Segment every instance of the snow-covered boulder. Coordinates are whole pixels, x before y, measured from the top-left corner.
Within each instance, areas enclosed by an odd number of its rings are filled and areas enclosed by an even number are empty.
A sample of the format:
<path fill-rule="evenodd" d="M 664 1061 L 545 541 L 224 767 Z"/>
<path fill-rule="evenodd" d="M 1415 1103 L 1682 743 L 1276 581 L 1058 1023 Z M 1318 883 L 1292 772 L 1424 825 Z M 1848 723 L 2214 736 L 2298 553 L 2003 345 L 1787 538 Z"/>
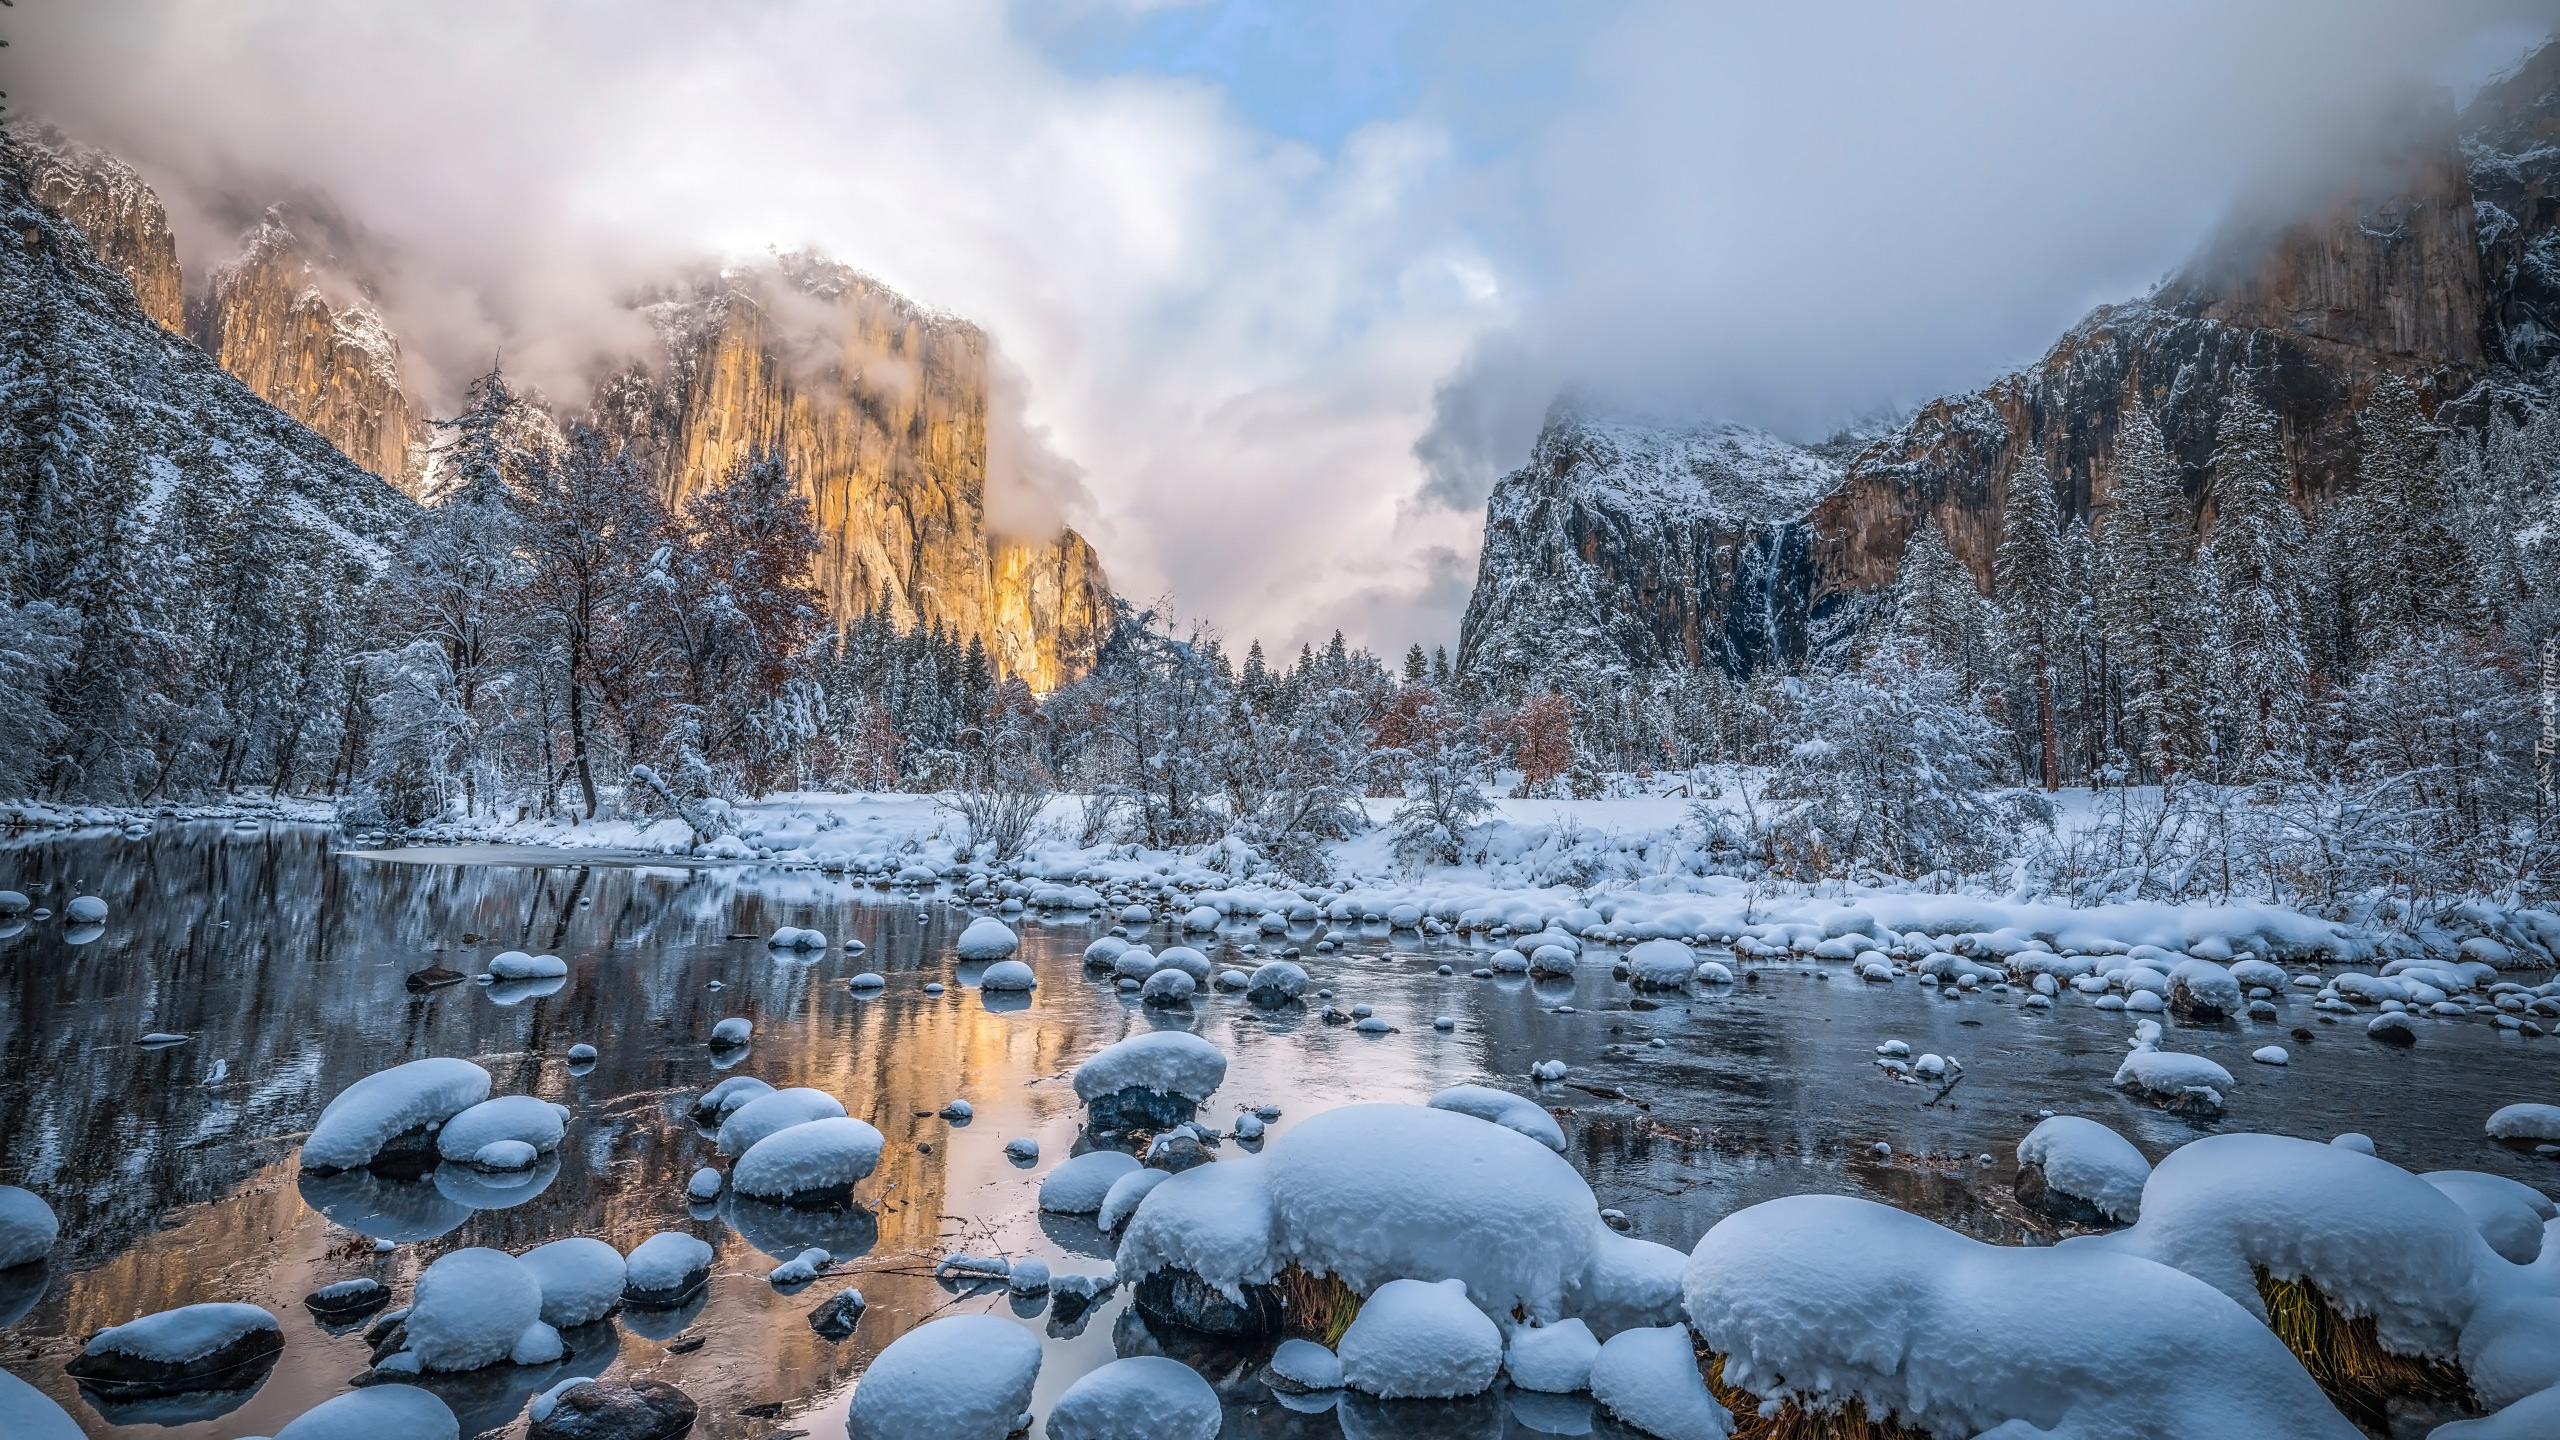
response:
<path fill-rule="evenodd" d="M 1128 941 L 1116 936 L 1102 936 L 1087 946 L 1083 954 L 1085 964 L 1092 968 L 1109 969 L 1115 965 L 1119 957 L 1126 953 L 1131 947 Z"/>
<path fill-rule="evenodd" d="M 514 1359 L 522 1363 L 539 1363 L 560 1356 L 558 1337 L 550 1334 L 545 1357 L 542 1286 L 534 1271 L 501 1251 L 477 1247 L 447 1252 L 419 1276 L 405 1323 L 406 1354 L 414 1360 L 413 1370 L 466 1372 Z"/>
<path fill-rule="evenodd" d="M 1166 948 L 1156 959 L 1156 969 L 1159 973 L 1168 968 L 1180 971 L 1188 976 L 1197 984 L 1206 984 L 1211 978 L 1213 967 L 1205 953 L 1188 946 L 1176 945 Z"/>
<path fill-rule="evenodd" d="M 737 1194 L 788 1205 L 810 1207 L 847 1204 L 854 1185 L 875 1171 L 884 1148 L 884 1137 L 874 1127 L 859 1119 L 840 1115 L 808 1121 L 776 1131 L 755 1142 L 740 1156 L 730 1174 L 730 1186 Z"/>
<path fill-rule="evenodd" d="M 713 1049 L 737 1049 L 750 1043 L 753 1031 L 752 1020 L 742 1016 L 731 1016 L 716 1022 L 711 1033 L 710 1044 Z"/>
<path fill-rule="evenodd" d="M 1185 971 L 1174 968 L 1161 968 L 1146 978 L 1141 987 L 1140 996 L 1143 1003 L 1162 1008 L 1188 1006 L 1198 991 L 1197 982 Z"/>
<path fill-rule="evenodd" d="M 1117 1150 L 1096 1150 L 1070 1159 L 1045 1176 L 1039 1189 L 1038 1206 L 1042 1211 L 1066 1214 L 1094 1214 L 1101 1208 L 1117 1182 L 1138 1172 L 1141 1168 L 1137 1158 Z"/>
<path fill-rule="evenodd" d="M 1309 988 L 1309 976 L 1299 964 L 1286 960 L 1274 960 L 1257 967 L 1251 974 L 1246 997 L 1252 1004 L 1268 1007 L 1281 1005 L 1297 999 Z"/>
<path fill-rule="evenodd" d="M 1487 967 L 1498 974 L 1526 974 L 1530 968 L 1529 958 L 1515 947 L 1504 947 L 1495 951 L 1487 959 Z"/>
<path fill-rule="evenodd" d="M 75 897 L 66 905 L 64 913 L 66 920 L 75 925 L 91 925 L 101 923 L 107 918 L 109 910 L 105 900 L 95 896 L 82 895 Z"/>
<path fill-rule="evenodd" d="M 821 931 L 784 926 L 775 930 L 767 941 L 769 948 L 788 951 L 823 950 L 827 943 L 826 936 Z"/>
<path fill-rule="evenodd" d="M 517 981 L 566 977 L 568 973 L 566 962 L 554 955 L 534 956 L 521 951 L 506 951 L 491 958 L 487 973 L 494 981 Z"/>
<path fill-rule="evenodd" d="M 2560 1206 L 2537 1189 L 2506 1177 L 2472 1171 L 2435 1171 L 2419 1177 L 2454 1201 L 2469 1217 L 2490 1249 L 2517 1266 L 2533 1264 L 2543 1248 L 2546 1222 L 2560 1216 Z"/>
<path fill-rule="evenodd" d="M 710 1245 L 687 1233 L 668 1231 L 652 1235 L 625 1255 L 626 1277 L 623 1299 L 627 1305 L 664 1309 L 679 1305 L 706 1283 L 715 1253 Z"/>
<path fill-rule="evenodd" d="M 1021 961 L 1007 959 L 989 964 L 981 975 L 980 985 L 983 990 L 1002 993 L 1030 991 L 1036 987 L 1036 975 L 1029 965 Z"/>
<path fill-rule="evenodd" d="M 1600 1344 L 1586 1323 L 1575 1317 L 1544 1326 L 1522 1325 L 1513 1329 L 1506 1347 L 1504 1365 L 1514 1387 L 1542 1393 L 1569 1394 L 1589 1389 L 1592 1363 L 1600 1352 Z"/>
<path fill-rule="evenodd" d="M 2485 1125 L 2485 1133 L 2491 1138 L 2507 1141 L 2542 1142 L 2560 1142 L 2560 1105 L 2529 1103 L 2505 1105 L 2491 1115 Z"/>
<path fill-rule="evenodd" d="M 492 1080 L 486 1071 L 466 1060 L 438 1057 L 404 1063 L 362 1078 L 339 1093 L 325 1108 L 302 1146 L 300 1160 L 303 1169 L 323 1172 L 361 1168 L 386 1154 L 431 1153 L 434 1133 L 450 1118 L 488 1098 Z"/>
<path fill-rule="evenodd" d="M 1213 906 L 1201 905 L 1189 909 L 1183 916 L 1182 925 L 1185 930 L 1191 932 L 1208 932 L 1217 930 L 1223 918 Z"/>
<path fill-rule="evenodd" d="M 58 1220 L 51 1208 L 41 1197 L 19 1187 L 0 1185 L 0 1271 L 47 1257 L 60 1236 Z"/>
<path fill-rule="evenodd" d="M 1454 1278 L 1435 1282 L 1400 1278 L 1379 1286 L 1364 1303 L 1338 1346 L 1345 1385 L 1385 1398 L 1447 1398 L 1477 1394 L 1493 1384 L 1503 1362 L 1503 1344 L 1499 1328 L 1470 1300 L 1467 1283 Z"/>
<path fill-rule="evenodd" d="M 956 953 L 962 961 L 977 962 L 1002 960 L 1012 955 L 1019 946 L 1019 936 L 1002 921 L 991 916 L 981 916 L 971 922 L 956 942 Z"/>
<path fill-rule="evenodd" d="M 2139 1214 L 2141 1192 L 2152 1171 L 2148 1162 L 2128 1140 L 2101 1123 L 2076 1116 L 2058 1115 L 2043 1119 L 2016 1147 L 2020 1169 L 2014 1186 L 2021 1202 L 2080 1224 L 2131 1224 Z"/>
<path fill-rule="evenodd" d="M 1336 1389 L 1342 1385 L 1341 1363 L 1334 1351 L 1311 1340 L 1293 1338 L 1282 1341 L 1265 1367 L 1262 1378 L 1277 1392 L 1296 1395 Z"/>
<path fill-rule="evenodd" d="M 1590 1364 L 1589 1387 L 1594 1400 L 1613 1417 L 1659 1440 L 1722 1440 L 1731 1433 L 1732 1415 L 1708 1392 L 1692 1351 L 1690 1331 L 1684 1326 L 1632 1328 L 1615 1335 L 1602 1346 Z"/>
<path fill-rule="evenodd" d="M 793 1087 L 759 1095 L 738 1107 L 718 1128 L 717 1147 L 723 1154 L 742 1155 L 766 1138 L 788 1128 L 820 1120 L 842 1117 L 847 1113 L 841 1102 L 824 1092 L 809 1087 Z"/>
<path fill-rule="evenodd" d="M 1119 1230 L 1146 1195 L 1174 1173 L 1166 1169 L 1141 1168 L 1119 1175 L 1111 1184 L 1095 1214 L 1095 1224 L 1106 1233 L 1113 1233 Z"/>
<path fill-rule="evenodd" d="M 2215 1023 L 2238 1015 L 2245 1006 L 2243 988 L 2231 971 L 2210 959 L 2191 958 L 2177 963 L 2170 972 L 2169 1011 L 2185 1022 L 2201 1024 Z"/>
<path fill-rule="evenodd" d="M 255 1305 L 205 1302 L 163 1311 L 97 1332 L 64 1368 L 84 1386 L 122 1400 L 192 1392 L 242 1389 L 261 1380 L 284 1346 L 277 1318 Z"/>
<path fill-rule="evenodd" d="M 460 1440 L 459 1421 L 443 1399 L 420 1387 L 400 1384 L 377 1384 L 335 1396 L 308 1410 L 276 1432 L 275 1440 Z"/>
<path fill-rule="evenodd" d="M 1528 968 L 1531 975 L 1545 977 L 1570 977 L 1574 971 L 1576 951 L 1560 944 L 1541 944 L 1530 952 Z"/>
<path fill-rule="evenodd" d="M 848 1440 L 1004 1440 L 1025 1426 L 1042 1355 L 1039 1341 L 1021 1326 L 992 1315 L 962 1314 L 929 1321 L 889 1344 L 871 1363 L 855 1390 L 847 1421 Z"/>
<path fill-rule="evenodd" d="M 530 1165 L 534 1156 L 554 1152 L 565 1134 L 566 1108 L 529 1096 L 505 1096 L 483 1101 L 451 1117 L 437 1134 L 437 1153 L 449 1163 L 478 1164 L 490 1169 L 519 1170 Z M 493 1146 L 517 1141 L 526 1151 L 522 1155 L 483 1156 Z"/>
<path fill-rule="evenodd" d="M 534 1247 L 518 1257 L 518 1263 L 532 1275 L 540 1291 L 540 1319 L 556 1329 L 567 1330 L 601 1319 L 620 1306 L 627 1281 L 625 1257 L 604 1241 L 588 1237 L 573 1237 Z"/>
<path fill-rule="evenodd" d="M 749 1076 L 733 1076 L 720 1081 L 696 1101 L 693 1112 L 695 1124 L 715 1131 L 733 1113 L 751 1100 L 773 1092 L 775 1087 L 761 1079 Z"/>
<path fill-rule="evenodd" d="M 2220 1065 L 2203 1056 L 2162 1051 L 2146 1039 L 2130 1051 L 2114 1076 L 2113 1083 L 2166 1106 L 2218 1113 L 2234 1085 L 2232 1075 Z"/>
<path fill-rule="evenodd" d="M 1109 1362 L 1079 1378 L 1060 1396 L 1045 1423 L 1048 1440 L 1216 1440 L 1224 1421 L 1217 1393 L 1197 1371 L 1178 1361 L 1158 1356 L 1139 1356 Z"/>
<path fill-rule="evenodd" d="M 1992 1247 L 1886 1205 L 1837 1195 L 1797 1195 L 1744 1208 L 1710 1228 L 1690 1256 L 1684 1282 L 1689 1320 L 1710 1349 L 1725 1354 L 1723 1380 L 1769 1403 L 1794 1401 L 1819 1410 L 1857 1398 L 1872 1418 L 1895 1418 L 1949 1435 L 2158 1436 L 2246 1435 L 2266 1440 L 2354 1440 L 2359 1432 L 2339 1416 L 2295 1358 L 2262 1322 L 2206 1285 L 2165 1265 L 2105 1248 L 2132 1232 L 2049 1247 Z"/>
<path fill-rule="evenodd" d="M 1430 1107 L 1464 1114 L 1512 1129 L 1561 1154 L 1566 1148 L 1566 1140 L 1559 1124 L 1545 1108 L 1524 1097 L 1488 1086 L 1458 1085 L 1436 1092 L 1427 1103 Z"/>
<path fill-rule="evenodd" d="M 86 1440 L 80 1426 L 48 1396 L 5 1370 L 0 1370 L 0 1431 L 15 1440 Z M 434 1440 L 457 1440 L 458 1431 L 450 1426 Z"/>
<path fill-rule="evenodd" d="M 1074 1076 L 1074 1092 L 1089 1111 L 1089 1123 L 1098 1129 L 1160 1128 L 1188 1120 L 1224 1080 L 1228 1060 L 1211 1042 L 1184 1031 L 1157 1031 L 1130 1037 L 1103 1049 L 1079 1067 Z"/>
<path fill-rule="evenodd" d="M 1653 939 L 1635 945 L 1626 955 L 1630 983 L 1641 988 L 1672 989 L 1680 987 L 1697 975 L 1699 963 L 1695 950 L 1683 942 L 1669 939 Z"/>

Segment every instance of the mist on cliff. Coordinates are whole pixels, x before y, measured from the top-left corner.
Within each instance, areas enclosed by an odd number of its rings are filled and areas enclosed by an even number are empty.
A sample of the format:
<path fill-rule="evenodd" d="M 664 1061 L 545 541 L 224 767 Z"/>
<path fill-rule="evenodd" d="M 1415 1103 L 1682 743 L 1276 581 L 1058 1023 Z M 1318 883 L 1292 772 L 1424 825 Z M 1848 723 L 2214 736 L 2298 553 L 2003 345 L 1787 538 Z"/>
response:
<path fill-rule="evenodd" d="M 1691 4 L 1628 0 L 1565 7 L 1518 0 L 959 0 L 928 6 L 767 0 L 711 8 L 672 0 L 476 0 L 312 6 L 283 0 L 22 0 L 1 25 L 11 103 L 136 162 L 169 202 L 192 286 L 270 202 L 324 196 L 401 344 L 408 385 L 441 414 L 494 353 L 556 400 L 574 401 L 604 367 L 654 344 L 628 299 L 701 265 L 809 246 L 987 328 L 996 349 L 989 510 L 1017 534 L 1068 521 L 1091 534 L 1124 594 L 1166 594 L 1229 634 L 1291 649 L 1338 626 L 1381 650 L 1455 638 L 1490 485 L 1519 462 L 1559 389 L 1658 414 L 1732 418 L 1805 439 L 1881 407 L 1972 387 L 2033 356 L 2092 304 L 2138 295 L 2186 257 L 2231 208 L 2326 163 L 2426 86 L 2476 83 L 2560 23 L 2560 0 L 2169 0 L 2140 6 Z"/>

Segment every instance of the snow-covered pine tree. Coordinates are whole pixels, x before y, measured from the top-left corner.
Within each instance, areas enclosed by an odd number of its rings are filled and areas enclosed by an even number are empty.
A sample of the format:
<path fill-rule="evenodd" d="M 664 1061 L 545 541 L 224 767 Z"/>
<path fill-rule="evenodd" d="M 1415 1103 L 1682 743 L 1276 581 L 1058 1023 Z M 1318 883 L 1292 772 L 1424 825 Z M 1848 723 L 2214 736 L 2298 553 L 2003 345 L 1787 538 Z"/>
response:
<path fill-rule="evenodd" d="M 2220 422 L 2213 472 L 2214 528 L 2200 555 L 2211 593 L 2210 630 L 2215 695 L 2225 711 L 2219 718 L 2234 747 L 2226 762 L 2230 776 L 2264 785 L 2299 777 L 2305 765 L 2303 719 L 2308 668 L 2302 646 L 2302 611 L 2297 591 L 2303 523 L 2292 503 L 2290 469 L 2274 414 L 2244 386 L 2238 390 Z"/>
<path fill-rule="evenodd" d="M 2426 417 L 2416 391 L 2396 374 L 2379 383 L 2358 422 L 2362 453 L 2358 480 L 2350 502 L 2356 531 L 2353 563 L 2366 567 L 2378 582 L 2361 587 L 2355 598 L 2355 636 L 2370 655 L 2405 638 L 2460 626 L 2473 612 L 2467 593 L 2473 569 L 2454 530 L 2451 498 L 2438 452 L 2443 431 Z"/>
<path fill-rule="evenodd" d="M 2062 775 L 2055 670 L 2069 643 L 2072 608 L 2058 507 L 2054 498 L 2052 480 L 2040 454 L 2032 449 L 2008 482 L 2000 542 L 1995 555 L 1994 636 L 2001 661 L 2033 694 L 2039 774 L 2046 791 L 2059 790 Z"/>
<path fill-rule="evenodd" d="M 1409 686 L 1427 684 L 1429 677 L 1429 662 L 1427 654 L 1419 642 L 1415 642 L 1410 647 L 1403 661 L 1402 683 Z"/>
<path fill-rule="evenodd" d="M 2207 751 L 2203 724 L 2206 676 L 2200 653 L 2202 633 L 2198 588 L 2190 557 L 2195 518 L 2178 466 L 2147 406 L 2130 404 L 2120 424 L 2112 457 L 2112 490 L 2098 538 L 2110 663 L 2123 694 L 2127 728 L 2146 769 L 2164 781 L 2195 771 Z"/>
<path fill-rule="evenodd" d="M 1409 864 L 1456 864 L 1463 858 L 1466 842 L 1476 821 L 1493 808 L 1478 786 L 1485 759 L 1476 724 L 1454 701 L 1422 688 L 1408 693 L 1418 701 L 1404 711 L 1398 746 L 1404 801 L 1392 818 L 1394 852 Z"/>
<path fill-rule="evenodd" d="M 1933 663 L 1957 675 L 1968 689 L 1989 679 L 1991 672 L 1986 608 L 1971 571 L 1954 556 L 1933 513 L 1923 515 L 1907 540 L 1897 572 L 1893 635 L 1924 647 Z"/>

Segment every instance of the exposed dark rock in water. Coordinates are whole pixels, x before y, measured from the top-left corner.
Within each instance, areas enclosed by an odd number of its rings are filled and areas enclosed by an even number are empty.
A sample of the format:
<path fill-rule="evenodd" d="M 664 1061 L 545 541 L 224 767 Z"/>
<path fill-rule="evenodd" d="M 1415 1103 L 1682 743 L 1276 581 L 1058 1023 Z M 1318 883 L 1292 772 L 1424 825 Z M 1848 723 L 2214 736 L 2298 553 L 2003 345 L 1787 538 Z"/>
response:
<path fill-rule="evenodd" d="M 866 1302 L 858 1290 L 848 1289 L 839 1292 L 813 1309 L 807 1319 L 813 1331 L 831 1343 L 841 1343 L 854 1333 L 866 1309 Z"/>
<path fill-rule="evenodd" d="M 304 1305 L 317 1320 L 330 1325 L 349 1325 L 385 1307 L 391 1298 L 390 1290 L 372 1278 L 358 1278 L 323 1287 L 305 1298 Z"/>
<path fill-rule="evenodd" d="M 1132 1303 L 1153 1326 L 1171 1326 L 1218 1338 L 1256 1343 L 1277 1334 L 1281 1317 L 1278 1297 L 1266 1287 L 1246 1287 L 1244 1304 L 1236 1303 L 1191 1271 L 1167 1268 L 1152 1273 L 1132 1290 Z"/>
<path fill-rule="evenodd" d="M 549 1414 L 529 1427 L 528 1440 L 673 1440 L 690 1432 L 698 1410 L 694 1402 L 677 1388 L 651 1379 L 595 1380 L 574 1387 L 559 1396 Z"/>
<path fill-rule="evenodd" d="M 2042 1166 L 2030 1163 L 2021 1166 L 2013 1185 L 2015 1196 L 2027 1208 L 2070 1224 L 2090 1227 L 2117 1228 L 2119 1223 L 2104 1212 L 2091 1200 L 2054 1187 Z"/>
<path fill-rule="evenodd" d="M 1133 1086 L 1093 1100 L 1088 1107 L 1087 1128 L 1098 1135 L 1116 1135 L 1138 1130 L 1159 1131 L 1189 1121 L 1197 1112 L 1197 1103 L 1184 1097 Z"/>

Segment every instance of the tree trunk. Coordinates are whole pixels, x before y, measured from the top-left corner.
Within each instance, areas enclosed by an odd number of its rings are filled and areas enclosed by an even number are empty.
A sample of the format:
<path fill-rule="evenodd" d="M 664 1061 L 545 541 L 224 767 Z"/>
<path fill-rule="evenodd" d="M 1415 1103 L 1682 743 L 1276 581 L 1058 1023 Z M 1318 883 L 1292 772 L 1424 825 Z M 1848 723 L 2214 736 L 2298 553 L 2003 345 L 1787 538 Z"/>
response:
<path fill-rule="evenodd" d="M 2050 665 L 2040 665 L 2037 674 L 2037 703 L 2043 785 L 2048 794 L 2060 789 L 2060 773 L 2057 730 Z"/>
<path fill-rule="evenodd" d="M 573 755 L 586 817 L 591 823 L 596 817 L 597 799 L 591 773 L 583 713 L 581 675 L 584 669 L 583 642 L 576 642 L 572 647 L 567 690 L 567 707 Z"/>

